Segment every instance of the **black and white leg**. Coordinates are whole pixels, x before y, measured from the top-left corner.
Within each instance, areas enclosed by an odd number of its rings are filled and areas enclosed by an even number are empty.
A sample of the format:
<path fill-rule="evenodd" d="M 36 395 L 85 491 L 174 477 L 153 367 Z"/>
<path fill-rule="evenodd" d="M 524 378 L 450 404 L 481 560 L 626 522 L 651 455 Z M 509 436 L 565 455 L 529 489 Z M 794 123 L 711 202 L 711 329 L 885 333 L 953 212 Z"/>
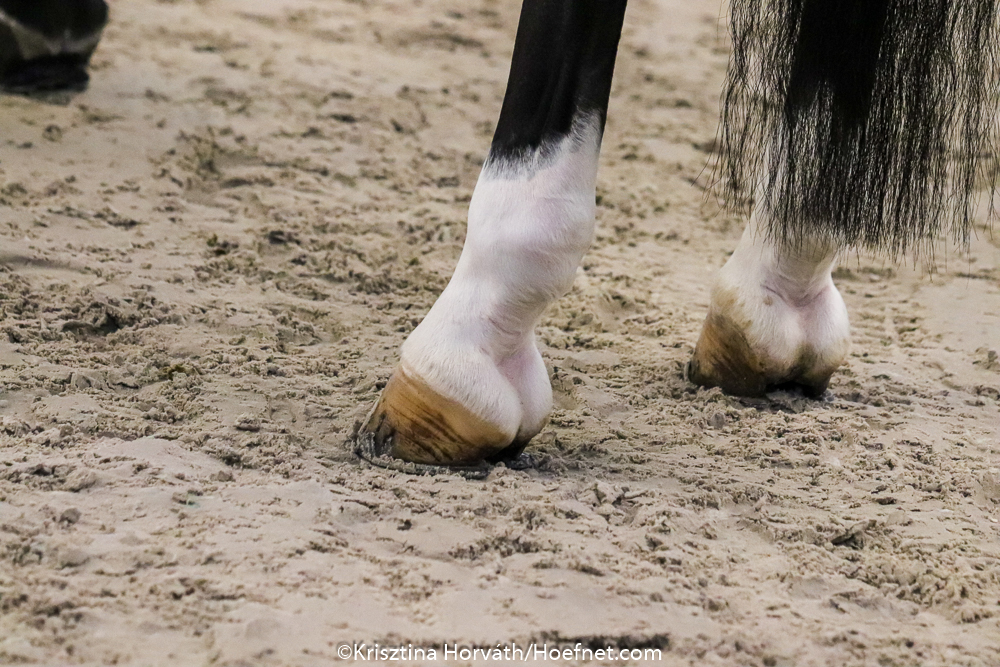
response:
<path fill-rule="evenodd" d="M 692 380 L 738 394 L 761 394 L 773 385 L 793 383 L 819 394 L 848 352 L 849 333 L 845 306 L 830 277 L 838 248 L 859 247 L 895 256 L 921 247 L 945 229 L 960 241 L 967 239 L 979 183 L 995 181 L 996 101 L 1000 86 L 1000 51 L 996 0 L 945 0 L 914 5 L 906 0 L 795 0 L 730 0 L 730 16 L 734 49 L 723 99 L 722 148 L 724 180 L 733 193 L 756 187 L 756 207 L 743 240 L 716 280 L 708 316 L 690 368 Z"/>
<path fill-rule="evenodd" d="M 579 263 L 593 236 L 598 158 L 626 0 L 524 0 L 518 29 L 508 86 L 491 148 L 471 201 L 466 242 L 451 281 L 423 321 L 403 344 L 399 365 L 357 436 L 359 449 L 369 456 L 389 456 L 421 464 L 462 465 L 516 457 L 547 420 L 552 404 L 551 384 L 534 338 L 534 328 L 547 305 L 569 290 Z"/>
<path fill-rule="evenodd" d="M 86 86 L 89 79 L 87 68 L 92 54 L 99 42 L 108 17 L 108 7 L 104 0 L 0 0 L 0 87 L 9 91 L 21 93 L 48 90 L 80 89 Z"/>

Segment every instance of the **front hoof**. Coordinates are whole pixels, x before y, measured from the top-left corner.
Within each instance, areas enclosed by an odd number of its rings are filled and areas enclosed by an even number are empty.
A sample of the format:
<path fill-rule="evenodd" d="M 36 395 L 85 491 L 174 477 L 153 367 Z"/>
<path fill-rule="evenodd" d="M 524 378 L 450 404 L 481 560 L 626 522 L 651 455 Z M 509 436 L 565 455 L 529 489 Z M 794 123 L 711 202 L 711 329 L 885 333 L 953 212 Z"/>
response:
<path fill-rule="evenodd" d="M 512 438 L 499 429 L 479 417 L 457 402 L 441 395 L 419 378 L 399 368 L 390 379 L 374 408 L 354 436 L 355 453 L 366 460 L 377 463 L 386 459 L 394 459 L 425 466 L 479 467 L 511 446 Z"/>

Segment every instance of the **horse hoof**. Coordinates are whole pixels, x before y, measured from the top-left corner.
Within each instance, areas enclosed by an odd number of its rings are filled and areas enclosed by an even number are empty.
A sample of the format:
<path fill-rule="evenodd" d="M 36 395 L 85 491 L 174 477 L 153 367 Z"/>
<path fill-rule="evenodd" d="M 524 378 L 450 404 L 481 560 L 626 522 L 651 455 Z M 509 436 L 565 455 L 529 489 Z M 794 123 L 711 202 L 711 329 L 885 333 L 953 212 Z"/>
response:
<path fill-rule="evenodd" d="M 393 374 L 374 407 L 354 437 L 355 451 L 360 457 L 373 462 L 396 459 L 415 464 L 437 466 L 474 467 L 484 465 L 487 460 L 494 460 L 512 446 L 512 439 L 499 428 L 480 418 L 458 402 L 443 396 L 418 377 L 401 367 Z"/>
<path fill-rule="evenodd" d="M 850 333 L 846 307 L 831 278 L 833 255 L 818 252 L 796 256 L 789 251 L 774 248 L 758 234 L 747 233 L 731 259 L 719 272 L 712 292 L 710 309 L 688 369 L 688 378 L 698 385 L 719 387 L 727 394 L 760 397 L 770 390 L 792 386 L 801 388 L 808 396 L 816 397 L 825 392 L 832 375 L 845 359 L 850 348 Z"/>
<path fill-rule="evenodd" d="M 105 0 L 34 0 L 27 2 L 0 0 L 0 86 L 8 92 L 26 94 L 65 90 L 78 91 L 85 88 L 89 80 L 86 70 L 92 54 L 99 42 L 108 18 L 108 7 Z"/>
<path fill-rule="evenodd" d="M 789 387 L 799 388 L 809 397 L 819 397 L 826 391 L 831 377 L 842 361 L 838 355 L 833 359 L 823 359 L 806 343 L 794 352 L 790 361 L 771 358 L 759 345 L 756 350 L 747 337 L 746 328 L 723 313 L 711 312 L 706 320 L 693 356 L 688 366 L 688 377 L 693 383 L 707 387 L 720 387 L 726 394 L 750 397 L 761 397 L 771 390 Z"/>
<path fill-rule="evenodd" d="M 85 90 L 89 81 L 89 76 L 86 70 L 87 63 L 79 58 L 58 56 L 20 62 L 8 69 L 0 79 L 0 86 L 8 92 L 23 95 L 59 91 L 68 91 L 77 92 Z"/>

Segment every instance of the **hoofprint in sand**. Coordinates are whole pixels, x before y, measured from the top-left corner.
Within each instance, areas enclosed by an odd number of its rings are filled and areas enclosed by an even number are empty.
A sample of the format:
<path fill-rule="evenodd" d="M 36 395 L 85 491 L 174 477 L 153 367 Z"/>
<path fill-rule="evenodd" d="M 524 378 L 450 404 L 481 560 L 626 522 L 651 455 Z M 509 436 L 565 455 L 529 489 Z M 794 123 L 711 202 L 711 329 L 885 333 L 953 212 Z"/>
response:
<path fill-rule="evenodd" d="M 343 444 L 389 378 L 400 343 L 422 318 L 450 275 L 462 246 L 466 210 L 501 102 L 517 15 L 516 2 L 157 1 L 117 2 L 86 93 L 67 99 L 0 98 L 0 401 L 0 663 L 328 665 L 343 643 L 488 646 L 509 642 L 659 647 L 666 665 L 988 665 L 1000 663 L 1000 243 L 980 221 L 970 255 L 941 250 L 934 273 L 865 256 L 848 256 L 834 275 L 852 315 L 853 351 L 822 401 L 780 392 L 754 401 L 696 388 L 682 376 L 708 305 L 710 278 L 735 246 L 744 225 L 704 195 L 727 49 L 716 0 L 636 0 L 629 9 L 600 167 L 596 238 L 570 293 L 547 312 L 537 334 L 556 392 L 554 417 L 530 447 L 540 463 L 533 471 L 494 470 L 485 480 L 403 474 L 358 463 Z"/>

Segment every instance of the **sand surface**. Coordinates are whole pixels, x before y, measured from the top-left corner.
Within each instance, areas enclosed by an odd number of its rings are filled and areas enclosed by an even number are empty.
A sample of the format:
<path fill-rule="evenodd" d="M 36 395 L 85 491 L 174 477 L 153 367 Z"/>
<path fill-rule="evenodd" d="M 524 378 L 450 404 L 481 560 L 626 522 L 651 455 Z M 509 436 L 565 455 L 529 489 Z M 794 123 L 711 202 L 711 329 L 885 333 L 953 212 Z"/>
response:
<path fill-rule="evenodd" d="M 557 396 L 551 423 L 535 441 L 536 471 L 495 470 L 486 480 L 410 476 L 358 463 L 343 443 L 385 384 L 402 342 L 441 291 L 461 250 L 466 210 L 502 99 L 518 4 L 496 0 L 120 0 L 95 60 L 90 90 L 66 100 L 0 99 L 0 664 L 334 665 L 345 641 L 439 646 L 539 641 L 661 648 L 663 665 L 838 666 L 999 665 L 1000 645 L 1000 240 L 979 221 L 970 254 L 940 251 L 936 272 L 853 254 L 836 273 L 853 319 L 854 352 L 821 402 L 777 392 L 764 400 L 740 400 L 694 387 L 682 375 L 707 307 L 709 278 L 736 244 L 743 222 L 706 199 L 705 186 L 728 50 L 718 0 L 633 0 L 627 17 L 599 179 L 598 232 L 570 294 L 548 310 L 538 333 Z"/>

